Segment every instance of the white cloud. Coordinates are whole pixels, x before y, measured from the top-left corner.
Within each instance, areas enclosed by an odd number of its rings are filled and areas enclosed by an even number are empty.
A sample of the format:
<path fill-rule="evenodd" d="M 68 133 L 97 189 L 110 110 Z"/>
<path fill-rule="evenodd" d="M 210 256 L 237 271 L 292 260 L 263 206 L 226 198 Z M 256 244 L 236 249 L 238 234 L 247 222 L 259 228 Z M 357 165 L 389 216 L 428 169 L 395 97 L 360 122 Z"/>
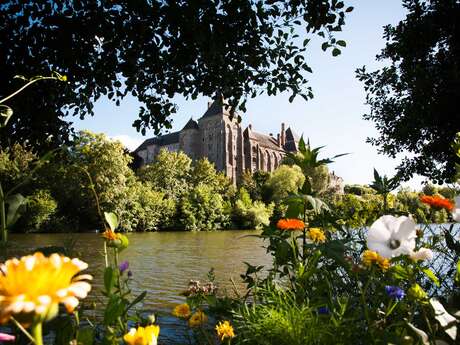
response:
<path fill-rule="evenodd" d="M 120 141 L 125 147 L 131 151 L 135 150 L 144 140 L 142 139 L 130 137 L 129 135 L 114 135 L 116 136 L 111 136 L 111 139 Z"/>

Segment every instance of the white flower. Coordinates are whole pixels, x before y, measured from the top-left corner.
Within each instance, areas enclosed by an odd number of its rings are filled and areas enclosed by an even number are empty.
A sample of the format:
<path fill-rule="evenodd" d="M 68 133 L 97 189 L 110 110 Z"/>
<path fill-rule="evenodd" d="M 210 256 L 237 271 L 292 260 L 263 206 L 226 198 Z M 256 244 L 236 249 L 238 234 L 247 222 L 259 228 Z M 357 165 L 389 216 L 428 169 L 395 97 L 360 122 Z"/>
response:
<path fill-rule="evenodd" d="M 453 210 L 452 211 L 452 215 L 453 219 L 457 222 L 460 222 L 460 196 L 456 196 L 455 199 L 455 205 Z"/>
<path fill-rule="evenodd" d="M 417 251 L 410 254 L 410 258 L 415 261 L 418 261 L 429 260 L 433 259 L 433 253 L 430 249 L 426 248 L 421 248 L 421 249 Z"/>
<path fill-rule="evenodd" d="M 415 247 L 416 229 L 416 223 L 410 218 L 405 216 L 397 217 L 389 215 L 384 215 L 375 221 L 371 226 L 368 233 L 367 242 L 367 247 L 372 250 L 378 253 L 383 257 L 390 258 L 405 254 L 409 255 L 413 253 Z"/>

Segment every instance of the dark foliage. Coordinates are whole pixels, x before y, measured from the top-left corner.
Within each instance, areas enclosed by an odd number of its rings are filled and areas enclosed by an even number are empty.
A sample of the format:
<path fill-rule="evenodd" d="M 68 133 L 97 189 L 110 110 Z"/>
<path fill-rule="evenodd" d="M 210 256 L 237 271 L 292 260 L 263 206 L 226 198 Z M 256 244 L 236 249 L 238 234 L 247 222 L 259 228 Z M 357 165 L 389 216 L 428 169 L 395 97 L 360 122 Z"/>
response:
<path fill-rule="evenodd" d="M 335 57 L 346 42 L 334 38 L 333 33 L 342 29 L 345 14 L 353 9 L 339 0 L 260 1 L 256 0 L 138 1 L 49 1 L 45 0 L 17 1 L 0 4 L 0 74 L 2 78 L 0 95 L 8 95 L 19 86 L 20 82 L 12 77 L 16 75 L 48 75 L 54 70 L 69 77 L 66 87 L 57 82 L 39 82 L 9 104 L 16 113 L 9 126 L 1 135 L 2 146 L 8 139 L 18 142 L 26 140 L 36 146 L 54 145 L 67 141 L 71 129 L 67 114 L 82 117 L 93 114 L 93 103 L 104 95 L 117 104 L 127 95 L 133 95 L 143 104 L 133 125 L 144 134 L 149 128 L 157 133 L 164 127 L 171 128 L 171 115 L 177 110 L 171 99 L 177 94 L 193 99 L 200 95 L 211 97 L 220 94 L 227 98 L 232 109 L 244 109 L 246 99 L 264 93 L 271 95 L 286 91 L 291 94 L 291 102 L 297 94 L 306 99 L 313 97 L 304 72 L 312 72 L 305 59 L 309 39 L 298 35 L 308 33 L 317 34 L 324 38 L 323 48 L 330 48 Z M 44 141 L 49 135 L 53 135 L 52 141 Z"/>
<path fill-rule="evenodd" d="M 458 104 L 460 97 L 460 3 L 455 0 L 404 0 L 404 5 L 408 12 L 407 17 L 395 26 L 389 25 L 385 27 L 384 37 L 387 41 L 386 46 L 377 57 L 378 61 L 390 62 L 389 66 L 373 72 L 367 72 L 365 67 L 357 70 L 357 76 L 363 82 L 371 112 L 363 116 L 366 120 L 374 121 L 380 135 L 376 138 L 368 138 L 368 142 L 379 147 L 380 152 L 394 158 L 399 153 L 407 150 L 408 154 L 402 161 L 398 168 L 398 177 L 407 180 L 415 173 L 429 178 L 438 183 L 450 181 L 454 175 L 457 158 L 451 148 L 456 132 L 460 130 L 460 116 Z"/>

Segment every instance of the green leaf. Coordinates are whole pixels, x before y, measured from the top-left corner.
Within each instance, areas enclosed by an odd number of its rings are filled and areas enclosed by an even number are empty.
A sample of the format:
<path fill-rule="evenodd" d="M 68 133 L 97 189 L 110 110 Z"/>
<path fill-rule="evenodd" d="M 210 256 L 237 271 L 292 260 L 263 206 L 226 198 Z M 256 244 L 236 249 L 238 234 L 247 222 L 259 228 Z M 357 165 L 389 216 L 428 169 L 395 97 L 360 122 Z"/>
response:
<path fill-rule="evenodd" d="M 146 296 L 147 295 L 147 291 L 144 291 L 136 297 L 128 306 L 126 309 L 126 312 L 131 308 L 142 301 Z"/>
<path fill-rule="evenodd" d="M 115 284 L 116 280 L 116 273 L 113 269 L 112 267 L 106 267 L 104 273 L 104 283 L 105 293 L 108 295 L 110 295 L 113 288 Z"/>
<path fill-rule="evenodd" d="M 439 287 L 440 285 L 439 279 L 437 277 L 434 273 L 434 272 L 429 269 L 430 268 L 426 268 L 422 270 L 428 278 L 432 281 Z"/>
<path fill-rule="evenodd" d="M 92 345 L 95 337 L 94 330 L 94 329 L 90 327 L 86 327 L 78 330 L 77 342 L 78 344 L 87 345 Z"/>
<path fill-rule="evenodd" d="M 116 214 L 111 212 L 110 213 L 104 212 L 105 219 L 108 224 L 109 224 L 110 228 L 110 229 L 115 230 L 118 226 L 118 218 Z"/>
<path fill-rule="evenodd" d="M 109 325 L 114 323 L 117 319 L 119 317 L 123 315 L 125 309 L 126 303 L 116 295 L 112 295 L 109 299 L 107 306 L 104 312 L 104 324 Z"/>
<path fill-rule="evenodd" d="M 343 47 L 346 47 L 346 42 L 343 40 L 339 40 L 335 43 L 337 43 L 337 45 L 339 45 Z"/>
<path fill-rule="evenodd" d="M 288 208 L 286 212 L 286 217 L 289 218 L 299 218 L 301 215 L 302 210 L 302 206 L 301 203 L 295 200 L 290 200 L 288 203 Z"/>
<path fill-rule="evenodd" d="M 307 150 L 306 151 L 306 146 L 305 142 L 303 138 L 303 136 L 301 136 L 301 137 L 298 144 L 299 148 L 299 151 L 302 152 L 306 152 Z"/>
<path fill-rule="evenodd" d="M 332 52 L 332 54 L 334 57 L 340 55 L 341 53 L 340 49 L 336 48 L 334 48 Z"/>
<path fill-rule="evenodd" d="M 411 270 L 409 268 L 398 265 L 400 264 L 393 266 L 391 269 L 391 271 L 396 279 L 403 280 L 408 280 L 411 278 L 412 274 Z"/>
<path fill-rule="evenodd" d="M 7 219 L 7 227 L 11 226 L 16 223 L 20 216 L 21 210 L 22 212 L 24 208 L 26 203 L 27 203 L 27 199 L 25 198 L 20 194 L 13 194 L 15 195 L 11 195 L 6 199 L 5 203 L 8 205 L 8 209 L 6 217 Z"/>
<path fill-rule="evenodd" d="M 329 43 L 328 42 L 324 42 L 321 47 L 323 51 L 326 51 L 329 46 Z"/>

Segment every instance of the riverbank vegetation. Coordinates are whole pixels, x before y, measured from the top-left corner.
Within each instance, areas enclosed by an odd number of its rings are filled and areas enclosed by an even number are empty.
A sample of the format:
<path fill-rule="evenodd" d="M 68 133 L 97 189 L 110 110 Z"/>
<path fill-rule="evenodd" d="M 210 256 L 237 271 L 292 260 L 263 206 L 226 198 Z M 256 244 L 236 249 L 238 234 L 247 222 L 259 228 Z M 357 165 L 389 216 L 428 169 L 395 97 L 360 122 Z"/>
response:
<path fill-rule="evenodd" d="M 323 198 L 346 224 L 352 227 L 363 227 L 372 223 L 382 212 L 382 199 L 375 189 L 368 186 L 346 185 L 343 194 L 330 187 L 328 169 L 324 163 L 304 171 L 289 158 L 285 163 L 271 173 L 263 172 L 245 173 L 239 185 L 235 186 L 205 158 L 194 162 L 182 152 L 161 151 L 154 163 L 135 170 L 131 168 L 133 159 L 120 143 L 109 139 L 103 135 L 84 131 L 76 135 L 71 145 L 55 152 L 43 161 L 27 147 L 16 144 L 0 152 L 0 175 L 5 189 L 20 184 L 18 191 L 28 200 L 22 206 L 22 216 L 10 230 L 14 232 L 30 232 L 85 231 L 103 228 L 95 204 L 97 200 L 101 209 L 112 210 L 119 216 L 121 231 L 150 231 L 174 229 L 193 230 L 207 230 L 245 228 L 250 229 L 268 225 L 272 216 L 282 217 L 285 207 L 282 201 L 291 194 L 298 192 L 307 180 L 311 189 Z M 388 196 L 388 206 L 396 212 L 410 212 L 418 223 L 443 223 L 448 221 L 448 213 L 444 210 L 432 210 L 419 200 L 420 195 L 440 195 L 450 198 L 456 193 L 455 189 L 428 185 L 420 192 L 403 189 Z"/>

